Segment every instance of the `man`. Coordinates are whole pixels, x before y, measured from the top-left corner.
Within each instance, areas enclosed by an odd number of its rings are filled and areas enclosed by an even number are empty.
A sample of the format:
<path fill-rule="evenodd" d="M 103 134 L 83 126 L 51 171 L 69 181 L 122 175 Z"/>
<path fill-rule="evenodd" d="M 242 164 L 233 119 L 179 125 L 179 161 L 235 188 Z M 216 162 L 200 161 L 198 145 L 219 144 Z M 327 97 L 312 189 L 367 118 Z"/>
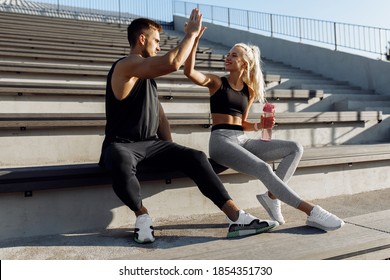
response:
<path fill-rule="evenodd" d="M 130 51 L 129 55 L 116 61 L 108 73 L 106 91 L 106 113 L 107 121 L 101 159 L 100 164 L 111 170 L 113 181 L 113 188 L 118 197 L 135 213 L 136 217 L 134 240 L 140 244 L 155 241 L 152 222 L 147 209 L 142 202 L 139 182 L 136 177 L 137 165 L 144 160 L 151 164 L 161 164 L 181 171 L 194 180 L 203 194 L 214 202 L 227 216 L 230 223 L 228 237 L 265 232 L 276 226 L 278 222 L 268 221 L 262 221 L 239 209 L 234 203 L 211 166 L 206 155 L 202 152 L 182 146 L 172 142 L 170 127 L 157 95 L 157 87 L 154 78 L 176 71 L 185 62 L 202 27 L 202 16 L 198 9 L 194 9 L 185 27 L 185 36 L 176 47 L 162 56 L 158 56 L 161 26 L 155 22 L 144 18 L 140 18 L 132 21 L 128 28 L 128 39 L 130 46 Z"/>

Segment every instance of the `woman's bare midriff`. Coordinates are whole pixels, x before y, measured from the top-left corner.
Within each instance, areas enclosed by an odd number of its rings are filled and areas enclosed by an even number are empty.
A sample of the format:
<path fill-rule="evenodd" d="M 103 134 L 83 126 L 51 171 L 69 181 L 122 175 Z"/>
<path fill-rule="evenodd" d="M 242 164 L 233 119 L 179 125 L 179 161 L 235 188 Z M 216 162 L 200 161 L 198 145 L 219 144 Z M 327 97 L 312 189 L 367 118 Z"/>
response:
<path fill-rule="evenodd" d="M 238 125 L 242 125 L 242 118 L 239 117 L 226 114 L 221 114 L 215 113 L 213 114 L 212 115 L 212 121 L 213 125 L 224 124 Z"/>

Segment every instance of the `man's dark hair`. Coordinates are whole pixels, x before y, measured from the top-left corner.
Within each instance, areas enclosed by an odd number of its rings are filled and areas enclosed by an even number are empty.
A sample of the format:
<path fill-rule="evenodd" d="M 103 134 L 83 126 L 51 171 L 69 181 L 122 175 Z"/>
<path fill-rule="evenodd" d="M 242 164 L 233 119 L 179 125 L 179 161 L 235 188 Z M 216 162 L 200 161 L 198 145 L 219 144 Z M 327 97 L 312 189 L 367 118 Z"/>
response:
<path fill-rule="evenodd" d="M 159 32 L 163 31 L 162 30 L 162 26 L 154 21 L 146 18 L 139 18 L 134 20 L 133 20 L 130 24 L 127 29 L 127 35 L 130 48 L 134 47 L 136 45 L 139 35 L 149 29 L 155 29 Z"/>

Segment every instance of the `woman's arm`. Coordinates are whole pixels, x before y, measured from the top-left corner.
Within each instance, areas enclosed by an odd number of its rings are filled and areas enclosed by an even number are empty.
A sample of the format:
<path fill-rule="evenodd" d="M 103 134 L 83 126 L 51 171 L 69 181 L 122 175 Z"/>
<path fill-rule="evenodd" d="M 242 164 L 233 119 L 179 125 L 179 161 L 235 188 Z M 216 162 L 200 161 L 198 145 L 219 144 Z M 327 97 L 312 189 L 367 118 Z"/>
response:
<path fill-rule="evenodd" d="M 218 76 L 211 74 L 206 74 L 199 71 L 195 69 L 196 55 L 196 53 L 199 41 L 203 33 L 206 28 L 202 26 L 202 28 L 195 40 L 193 47 L 190 54 L 185 62 L 184 67 L 184 73 L 191 81 L 200 86 L 208 87 L 210 92 L 215 92 L 216 90 L 220 85 L 219 83 L 220 79 Z"/>
<path fill-rule="evenodd" d="M 252 90 L 250 88 L 250 96 L 251 96 L 249 100 L 247 109 L 243 115 L 242 118 L 242 126 L 245 132 L 246 131 L 256 131 L 260 129 L 261 129 L 260 124 L 261 123 L 258 123 L 248 122 L 247 119 L 249 112 L 254 100 L 254 95 Z"/>
<path fill-rule="evenodd" d="M 249 87 L 250 98 L 248 103 L 248 107 L 242 117 L 242 126 L 245 132 L 246 131 L 257 131 L 266 128 L 273 128 L 275 124 L 275 118 L 271 119 L 270 121 L 267 117 L 267 120 L 265 124 L 265 120 L 262 115 L 260 115 L 259 122 L 248 122 L 247 119 L 250 109 L 253 104 L 254 100 L 254 94 L 253 90 Z"/>

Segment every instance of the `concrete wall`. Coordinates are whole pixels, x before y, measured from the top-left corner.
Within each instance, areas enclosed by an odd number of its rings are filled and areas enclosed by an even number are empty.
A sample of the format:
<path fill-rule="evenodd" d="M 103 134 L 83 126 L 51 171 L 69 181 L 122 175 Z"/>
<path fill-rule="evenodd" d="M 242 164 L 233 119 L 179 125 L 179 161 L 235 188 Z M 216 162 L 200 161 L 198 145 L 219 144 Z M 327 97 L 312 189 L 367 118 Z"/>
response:
<path fill-rule="evenodd" d="M 390 75 L 390 62 L 377 60 L 372 59 L 360 56 L 318 47 L 260 35 L 241 30 L 232 29 L 228 27 L 213 24 L 205 22 L 204 24 L 207 28 L 202 37 L 210 41 L 219 43 L 230 47 L 239 42 L 251 43 L 259 46 L 264 57 L 271 60 L 283 62 L 290 65 L 315 72 L 339 81 L 347 81 L 353 85 L 357 85 L 365 89 L 371 89 L 380 94 L 390 95 L 390 83 L 388 82 Z M 175 30 L 182 31 L 186 18 L 174 16 Z"/>

